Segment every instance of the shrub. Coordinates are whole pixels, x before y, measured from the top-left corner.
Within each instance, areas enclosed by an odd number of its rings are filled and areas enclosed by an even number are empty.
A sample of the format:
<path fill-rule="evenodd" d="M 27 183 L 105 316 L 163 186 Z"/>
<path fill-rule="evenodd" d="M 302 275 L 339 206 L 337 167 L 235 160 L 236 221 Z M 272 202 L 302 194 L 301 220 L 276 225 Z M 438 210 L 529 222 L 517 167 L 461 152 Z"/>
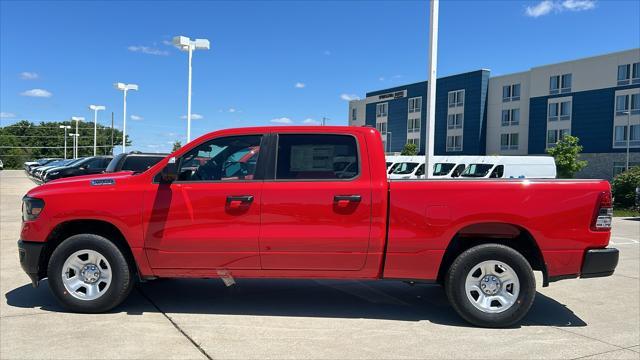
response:
<path fill-rule="evenodd" d="M 630 208 L 634 206 L 635 202 L 635 191 L 636 187 L 640 186 L 640 166 L 636 166 L 616 176 L 612 182 L 612 191 L 614 198 L 614 204 L 623 208 Z"/>
<path fill-rule="evenodd" d="M 413 143 L 406 143 L 401 153 L 401 155 L 411 156 L 419 154 L 418 153 L 418 151 L 417 146 Z"/>

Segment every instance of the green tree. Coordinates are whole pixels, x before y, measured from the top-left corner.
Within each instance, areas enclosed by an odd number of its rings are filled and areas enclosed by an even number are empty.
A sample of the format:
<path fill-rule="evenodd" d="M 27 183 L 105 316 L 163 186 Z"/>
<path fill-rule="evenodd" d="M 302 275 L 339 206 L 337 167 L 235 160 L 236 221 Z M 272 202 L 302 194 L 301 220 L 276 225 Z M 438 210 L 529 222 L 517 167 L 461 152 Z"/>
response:
<path fill-rule="evenodd" d="M 0 156 L 6 168 L 13 169 L 20 169 L 25 161 L 47 157 L 64 157 L 64 132 L 60 125 L 72 125 L 67 134 L 75 132 L 75 122 L 68 121 L 64 122 L 42 122 L 37 124 L 24 120 L 0 128 Z M 122 131 L 97 124 L 97 155 L 112 154 L 113 148 L 122 144 Z M 94 127 L 92 122 L 79 122 L 78 127 L 78 152 L 80 157 L 93 156 L 94 134 Z M 67 136 L 67 157 L 72 157 L 73 151 L 73 137 Z M 131 140 L 127 135 L 127 146 L 131 145 Z"/>
<path fill-rule="evenodd" d="M 412 143 L 406 143 L 404 146 L 402 152 L 401 150 L 401 155 L 411 156 L 416 155 L 418 154 L 418 150 L 416 144 Z"/>
<path fill-rule="evenodd" d="M 173 143 L 172 153 L 173 152 L 181 148 L 182 146 L 181 142 L 177 140 Z"/>
<path fill-rule="evenodd" d="M 612 182 L 612 189 L 615 205 L 619 206 L 622 208 L 630 208 L 634 206 L 635 200 L 635 191 L 636 187 L 640 187 L 640 166 L 636 166 L 617 175 Z"/>
<path fill-rule="evenodd" d="M 587 165 L 587 161 L 579 160 L 579 155 L 583 148 L 579 143 L 579 138 L 569 135 L 567 135 L 557 142 L 556 146 L 546 150 L 548 154 L 554 157 L 556 165 L 558 178 L 573 178 L 574 174 L 582 169 Z"/>

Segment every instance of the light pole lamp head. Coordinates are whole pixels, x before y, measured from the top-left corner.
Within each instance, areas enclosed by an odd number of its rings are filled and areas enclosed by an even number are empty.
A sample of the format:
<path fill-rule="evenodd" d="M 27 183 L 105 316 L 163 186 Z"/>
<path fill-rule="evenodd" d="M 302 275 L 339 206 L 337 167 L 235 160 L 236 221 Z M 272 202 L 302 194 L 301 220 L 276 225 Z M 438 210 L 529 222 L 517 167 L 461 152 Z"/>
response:
<path fill-rule="evenodd" d="M 83 117 L 74 117 L 76 116 L 70 118 L 72 119 L 70 120 L 75 121 L 85 121 L 85 118 Z"/>
<path fill-rule="evenodd" d="M 119 82 L 118 83 L 114 83 L 114 87 L 119 90 L 123 91 L 132 90 L 138 90 L 138 85 L 136 84 L 127 84 Z"/>
<path fill-rule="evenodd" d="M 104 110 L 106 109 L 105 106 L 97 105 L 91 105 L 88 107 L 92 110 L 97 111 Z"/>
<path fill-rule="evenodd" d="M 195 47 L 195 49 L 209 50 L 210 48 L 210 43 L 208 39 L 197 39 L 194 41 Z"/>
<path fill-rule="evenodd" d="M 176 36 L 172 39 L 172 44 L 173 42 L 174 46 L 181 50 L 187 50 L 190 45 L 191 41 L 189 37 L 183 36 Z"/>
<path fill-rule="evenodd" d="M 69 125 L 60 125 L 59 128 L 64 129 L 71 129 L 71 126 Z"/>

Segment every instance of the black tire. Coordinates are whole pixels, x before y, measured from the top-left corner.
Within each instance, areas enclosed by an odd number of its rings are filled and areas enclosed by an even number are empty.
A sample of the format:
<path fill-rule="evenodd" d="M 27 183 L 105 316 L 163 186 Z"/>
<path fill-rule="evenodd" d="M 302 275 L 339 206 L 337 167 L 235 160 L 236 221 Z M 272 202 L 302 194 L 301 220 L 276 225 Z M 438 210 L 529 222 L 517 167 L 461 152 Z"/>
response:
<path fill-rule="evenodd" d="M 507 327 L 513 325 L 522 319 L 528 312 L 533 303 L 536 292 L 536 284 L 532 268 L 526 259 L 517 251 L 507 246 L 496 244 L 484 244 L 469 249 L 459 255 L 450 267 L 445 278 L 445 290 L 448 298 L 455 311 L 466 321 L 476 326 L 494 328 Z M 485 261 L 501 261 L 512 268 L 517 276 L 520 284 L 520 290 L 515 302 L 510 308 L 498 313 L 485 312 L 475 307 L 466 295 L 465 284 L 468 273 L 477 265 Z"/>
<path fill-rule="evenodd" d="M 133 275 L 130 267 L 122 251 L 112 242 L 102 236 L 91 234 L 78 234 L 65 239 L 53 252 L 48 262 L 48 280 L 50 289 L 62 306 L 71 311 L 85 313 L 98 313 L 108 311 L 124 301 L 132 289 Z M 63 283 L 62 270 L 65 262 L 71 255 L 80 250 L 93 250 L 105 257 L 111 268 L 111 283 L 101 296 L 93 300 L 81 300 L 71 295 L 66 289 Z"/>

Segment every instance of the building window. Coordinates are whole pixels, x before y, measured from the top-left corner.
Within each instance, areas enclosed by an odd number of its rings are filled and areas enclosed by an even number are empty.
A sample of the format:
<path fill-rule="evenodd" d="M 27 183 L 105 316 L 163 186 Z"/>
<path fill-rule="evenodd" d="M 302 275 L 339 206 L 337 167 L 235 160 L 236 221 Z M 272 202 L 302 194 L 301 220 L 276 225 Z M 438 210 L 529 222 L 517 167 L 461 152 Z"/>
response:
<path fill-rule="evenodd" d="M 447 142 L 446 151 L 461 151 L 462 149 L 462 136 L 460 135 L 455 135 L 451 136 L 447 136 Z"/>
<path fill-rule="evenodd" d="M 357 108 L 352 108 L 351 115 L 351 119 L 352 121 L 356 121 L 357 119 Z"/>
<path fill-rule="evenodd" d="M 631 68 L 630 64 L 624 64 L 618 66 L 617 80 L 617 84 L 620 85 L 625 85 L 629 84 L 630 76 L 630 68 Z"/>
<path fill-rule="evenodd" d="M 420 139 L 418 138 L 409 138 L 411 139 L 407 139 L 407 144 L 415 144 L 419 152 L 420 148 Z"/>
<path fill-rule="evenodd" d="M 447 119 L 447 123 L 448 129 L 458 129 L 463 127 L 463 115 L 464 114 L 461 113 L 457 114 L 449 114 Z"/>
<path fill-rule="evenodd" d="M 376 117 L 386 117 L 388 113 L 388 103 L 380 103 L 376 105 Z"/>
<path fill-rule="evenodd" d="M 517 150 L 519 145 L 519 134 L 517 133 L 512 133 L 510 134 L 501 134 L 501 150 Z"/>
<path fill-rule="evenodd" d="M 408 128 L 407 130 L 409 133 L 418 132 L 420 131 L 420 118 L 409 118 L 407 124 L 408 122 Z"/>
<path fill-rule="evenodd" d="M 614 162 L 613 169 L 613 175 L 614 177 L 627 170 L 626 167 L 626 162 Z M 630 169 L 636 166 L 640 166 L 640 162 L 629 162 L 629 167 Z"/>
<path fill-rule="evenodd" d="M 376 123 L 376 128 L 380 133 L 382 136 L 386 135 L 387 129 L 387 123 L 385 122 L 378 122 L 380 123 Z"/>
<path fill-rule="evenodd" d="M 636 94 L 631 94 L 631 114 L 639 114 L 640 112 L 640 93 Z"/>
<path fill-rule="evenodd" d="M 570 134 L 570 133 L 569 129 L 556 129 L 552 130 L 548 130 L 547 133 L 547 147 L 552 147 L 556 145 L 559 140 Z"/>
<path fill-rule="evenodd" d="M 414 98 L 410 98 L 409 101 L 409 107 L 408 112 L 410 113 L 419 112 L 417 113 L 421 112 L 421 108 L 422 98 L 420 97 L 416 97 Z"/>
<path fill-rule="evenodd" d="M 629 128 L 625 125 L 621 126 L 615 126 L 614 131 L 614 147 L 622 148 L 626 148 L 627 144 L 627 138 L 629 132 L 630 134 L 629 143 L 629 147 L 640 147 L 640 125 L 630 125 L 630 131 L 628 131 Z"/>
<path fill-rule="evenodd" d="M 548 121 L 557 121 L 558 119 L 558 103 L 549 103 L 548 116 Z"/>
<path fill-rule="evenodd" d="M 571 92 L 572 80 L 572 74 L 564 74 L 562 75 L 550 76 L 550 86 L 549 90 L 551 95 L 562 93 L 566 93 Z"/>
<path fill-rule="evenodd" d="M 520 100 L 520 84 L 513 84 L 511 85 L 507 85 L 503 86 L 503 102 L 515 101 Z"/>
<path fill-rule="evenodd" d="M 571 118 L 571 102 L 569 101 L 565 101 L 560 103 L 560 120 L 570 120 Z"/>
<path fill-rule="evenodd" d="M 630 94 L 628 95 L 620 95 L 616 96 L 616 115 L 629 115 L 629 110 L 632 115 L 640 114 L 640 94 Z"/>
<path fill-rule="evenodd" d="M 520 114 L 520 110 L 518 109 L 511 109 L 509 110 L 502 110 L 502 120 L 501 125 L 504 126 L 519 125 Z"/>
<path fill-rule="evenodd" d="M 464 99 L 465 91 L 463 90 L 459 90 L 455 91 L 452 91 L 448 93 L 448 101 L 449 107 L 457 107 L 464 106 Z"/>
<path fill-rule="evenodd" d="M 640 84 L 640 62 L 638 62 L 632 64 L 632 83 L 635 84 Z"/>

